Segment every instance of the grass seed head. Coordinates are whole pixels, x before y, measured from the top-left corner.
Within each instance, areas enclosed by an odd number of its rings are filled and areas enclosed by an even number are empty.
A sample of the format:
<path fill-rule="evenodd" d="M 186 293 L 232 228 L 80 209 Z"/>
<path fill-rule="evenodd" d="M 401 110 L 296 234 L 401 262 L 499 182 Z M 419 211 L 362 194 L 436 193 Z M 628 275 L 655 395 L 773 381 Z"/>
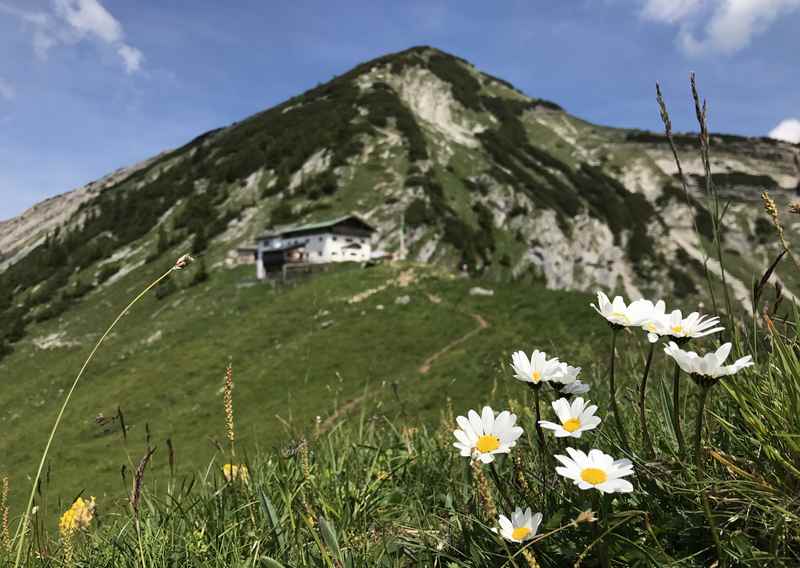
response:
<path fill-rule="evenodd" d="M 225 381 L 223 391 L 224 407 L 227 436 L 231 446 L 231 451 L 235 454 L 234 443 L 235 445 L 234 414 L 232 396 L 233 386 L 234 388 L 232 365 L 229 363 L 226 369 Z"/>
<path fill-rule="evenodd" d="M 781 225 L 779 217 L 779 212 L 776 204 L 767 191 L 761 193 L 762 201 L 766 212 L 769 216 L 778 234 L 782 246 L 784 250 L 788 250 L 788 246 L 785 239 L 783 226 Z"/>
<path fill-rule="evenodd" d="M 536 559 L 533 551 L 529 548 L 522 549 L 522 554 L 528 564 L 529 568 L 541 568 L 541 566 Z"/>
<path fill-rule="evenodd" d="M 138 515 L 140 501 L 143 481 L 145 470 L 156 448 L 151 448 L 147 452 L 140 462 L 135 473 L 133 483 L 133 487 L 130 500 L 133 511 L 135 515 Z"/>
<path fill-rule="evenodd" d="M 475 489 L 478 494 L 486 518 L 493 519 L 497 517 L 497 511 L 495 502 L 493 498 L 489 484 L 479 461 L 473 460 L 471 463 L 473 474 L 473 480 L 475 485 Z"/>
<path fill-rule="evenodd" d="M 2 493 L 0 493 L 0 514 L 2 514 L 2 525 L 0 528 L 0 540 L 4 549 L 10 554 L 12 549 L 9 525 L 9 510 L 8 506 L 9 492 L 9 479 L 5 474 L 2 478 Z"/>
<path fill-rule="evenodd" d="M 574 523 L 576 526 L 585 523 L 592 523 L 597 521 L 597 518 L 592 510 L 584 510 L 574 519 Z"/>
<path fill-rule="evenodd" d="M 177 270 L 181 270 L 187 266 L 196 259 L 188 254 L 185 254 L 178 258 L 173 267 L 173 269 Z"/>

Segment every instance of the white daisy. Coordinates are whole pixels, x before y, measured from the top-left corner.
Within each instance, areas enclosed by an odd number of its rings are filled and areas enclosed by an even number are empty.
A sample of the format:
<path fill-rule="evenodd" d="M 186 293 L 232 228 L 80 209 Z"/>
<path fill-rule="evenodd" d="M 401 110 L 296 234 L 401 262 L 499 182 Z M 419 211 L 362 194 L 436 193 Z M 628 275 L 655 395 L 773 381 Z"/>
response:
<path fill-rule="evenodd" d="M 684 318 L 680 310 L 675 310 L 666 317 L 666 325 L 669 335 L 677 339 L 686 338 L 697 338 L 706 336 L 724 330 L 724 327 L 718 325 L 721 318 L 704 315 L 701 316 L 698 312 L 693 312 Z"/>
<path fill-rule="evenodd" d="M 564 394 L 573 395 L 585 394 L 590 390 L 590 386 L 578 379 L 573 382 L 569 383 L 565 385 L 560 389 L 560 393 Z"/>
<path fill-rule="evenodd" d="M 685 351 L 679 348 L 675 342 L 670 342 L 663 350 L 668 356 L 672 357 L 683 371 L 690 375 L 706 377 L 714 379 L 733 374 L 745 368 L 753 365 L 752 357 L 748 355 L 737 360 L 733 364 L 727 365 L 723 364 L 730 353 L 732 347 L 732 343 L 725 343 L 715 351 L 701 356 L 692 351 Z"/>
<path fill-rule="evenodd" d="M 512 367 L 515 372 L 515 378 L 524 382 L 535 384 L 542 382 L 555 381 L 560 381 L 564 371 L 562 364 L 557 358 L 548 359 L 546 353 L 538 350 L 534 350 L 529 359 L 524 352 L 518 351 L 512 354 Z"/>
<path fill-rule="evenodd" d="M 566 385 L 576 382 L 578 374 L 581 372 L 582 367 L 575 367 L 571 366 L 566 363 L 560 363 L 561 369 L 561 376 L 556 379 L 559 382 Z"/>
<path fill-rule="evenodd" d="M 565 449 L 570 457 L 555 454 L 555 458 L 564 466 L 556 468 L 557 473 L 570 480 L 582 490 L 594 488 L 604 493 L 626 493 L 634 491 L 631 483 L 621 478 L 633 474 L 633 466 L 629 459 L 615 460 L 610 456 L 597 449 L 590 450 L 588 455 L 581 451 L 569 447 Z"/>
<path fill-rule="evenodd" d="M 499 515 L 498 522 L 500 529 L 492 528 L 493 532 L 498 533 L 504 538 L 512 542 L 519 543 L 526 541 L 532 538 L 536 535 L 542 520 L 542 513 L 532 514 L 531 508 L 527 508 L 523 511 L 520 507 L 517 507 L 511 516 L 510 520 L 504 515 Z"/>
<path fill-rule="evenodd" d="M 638 326 L 650 316 L 653 309 L 653 303 L 647 300 L 637 300 L 627 305 L 621 296 L 617 296 L 611 301 L 603 292 L 597 291 L 597 305 L 591 303 L 591 306 L 613 326 L 626 327 L 634 327 Z"/>
<path fill-rule="evenodd" d="M 488 406 L 484 406 L 480 415 L 472 409 L 467 413 L 467 417 L 459 416 L 456 420 L 461 429 L 452 432 L 458 441 L 452 445 L 460 450 L 460 455 L 464 457 L 471 457 L 484 463 L 489 463 L 493 461 L 496 454 L 509 453 L 511 448 L 516 445 L 516 440 L 523 434 L 523 428 L 515 426 L 517 416 L 505 410 L 495 417 L 494 411 Z"/>
<path fill-rule="evenodd" d="M 583 432 L 589 430 L 596 428 L 601 422 L 600 418 L 594 415 L 598 407 L 595 405 L 587 406 L 588 401 L 584 402 L 583 397 L 577 397 L 571 403 L 565 398 L 561 398 L 552 402 L 552 406 L 561 424 L 542 420 L 538 421 L 540 426 L 547 429 L 554 430 L 556 437 L 567 437 L 580 438 Z"/>
<path fill-rule="evenodd" d="M 665 303 L 662 299 L 653 304 L 645 299 L 642 305 L 645 316 L 639 324 L 643 330 L 647 332 L 648 339 L 651 343 L 655 343 L 662 335 L 668 335 L 669 326 Z"/>

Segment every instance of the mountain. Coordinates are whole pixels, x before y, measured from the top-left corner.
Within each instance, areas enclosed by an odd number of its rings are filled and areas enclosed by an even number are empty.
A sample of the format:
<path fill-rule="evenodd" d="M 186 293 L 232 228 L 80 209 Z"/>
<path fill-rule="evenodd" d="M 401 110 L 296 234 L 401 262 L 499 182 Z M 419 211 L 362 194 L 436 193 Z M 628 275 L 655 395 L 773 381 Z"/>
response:
<path fill-rule="evenodd" d="M 28 419 L 53 413 L 67 378 L 115 311 L 185 251 L 201 261 L 158 289 L 141 315 L 131 314 L 110 340 L 110 352 L 94 364 L 90 390 L 78 398 L 75 419 L 82 429 L 69 441 L 100 451 L 108 448 L 92 427 L 93 414 L 114 415 L 114 404 L 133 405 L 140 424 L 151 411 L 160 417 L 168 434 L 201 427 L 216 399 L 216 379 L 227 355 L 245 361 L 249 417 L 289 411 L 305 419 L 324 412 L 332 388 L 353 399 L 366 382 L 417 380 L 423 359 L 455 342 L 449 367 L 432 371 L 424 389 L 415 392 L 419 408 L 432 411 L 461 365 L 475 373 L 454 387 L 462 401 L 470 401 L 468 387 L 497 375 L 497 357 L 522 336 L 566 350 L 569 325 L 582 325 L 576 312 L 557 317 L 558 306 L 586 306 L 585 292 L 600 288 L 634 296 L 655 294 L 693 303 L 704 296 L 704 249 L 711 239 L 704 173 L 692 134 L 674 137 L 690 182 L 690 195 L 683 194 L 669 146 L 660 134 L 588 124 L 550 101 L 528 97 L 507 82 L 479 71 L 463 60 L 427 46 L 377 58 L 264 112 L 197 137 L 184 146 L 37 205 L 19 217 L 0 224 L 0 369 L 6 379 L 0 417 L 8 434 L 0 445 L 6 460 L 27 463 L 45 428 Z M 800 146 L 768 139 L 716 134 L 711 137 L 712 179 L 726 204 L 723 249 L 729 260 L 727 279 L 743 309 L 750 309 L 749 290 L 777 251 L 769 221 L 760 204 L 760 191 L 768 188 L 780 206 L 792 201 L 800 184 Z M 253 285 L 254 269 L 228 263 L 230 253 L 271 225 L 317 221 L 356 212 L 378 228 L 375 247 L 396 251 L 403 225 L 416 282 L 405 291 L 397 268 L 326 275 L 311 286 L 280 292 Z M 505 289 L 505 295 L 481 303 L 468 296 L 471 281 L 451 278 L 464 265 L 478 284 Z M 494 341 L 460 344 L 457 339 L 472 332 L 480 313 L 492 320 Z M 408 292 L 414 309 L 380 311 Z M 787 297 L 800 287 L 797 274 L 782 274 Z M 363 308 L 346 300 L 375 289 Z M 333 314 L 329 335 L 321 333 L 326 311 Z M 720 269 L 712 259 L 706 264 L 713 277 Z M 195 400 L 173 415 L 171 406 Z M 788 226 L 787 238 L 795 239 L 796 226 Z M 439 330 L 440 317 L 452 327 Z M 152 393 L 177 387 L 162 397 Z"/>
<path fill-rule="evenodd" d="M 167 249 L 154 250 L 158 229 L 167 235 L 170 245 L 195 241 L 194 251 L 227 249 L 248 240 L 270 223 L 311 221 L 356 211 L 379 227 L 378 247 L 397 248 L 401 219 L 405 216 L 412 258 L 451 267 L 466 263 L 472 272 L 489 270 L 516 278 L 529 274 L 552 288 L 587 290 L 597 286 L 637 295 L 646 292 L 688 294 L 698 288 L 702 245 L 693 228 L 696 222 L 702 237 L 710 232 L 702 190 L 703 169 L 691 135 L 676 136 L 687 174 L 697 182 L 689 199 L 682 195 L 670 149 L 661 135 L 594 125 L 568 114 L 555 103 L 527 97 L 507 82 L 480 72 L 464 60 L 431 48 L 420 47 L 376 59 L 286 102 L 230 126 L 204 134 L 183 147 L 39 205 L 18 218 L 0 224 L 0 253 L 13 268 L 5 272 L 1 289 L 5 298 L 19 286 L 29 290 L 42 283 L 50 292 L 73 280 L 75 268 L 85 273 L 90 264 L 116 254 L 130 264 Z M 757 240 L 764 221 L 753 204 L 765 187 L 787 201 L 800 183 L 800 147 L 762 137 L 712 136 L 713 179 L 731 202 L 725 244 L 736 255 Z M 767 254 L 742 260 L 742 273 L 733 275 L 740 291 L 748 291 L 750 274 L 767 264 Z M 46 247 L 68 250 L 68 267 L 44 259 Z M 18 275 L 41 263 L 30 277 Z M 60 225 L 60 237 L 45 240 Z"/>

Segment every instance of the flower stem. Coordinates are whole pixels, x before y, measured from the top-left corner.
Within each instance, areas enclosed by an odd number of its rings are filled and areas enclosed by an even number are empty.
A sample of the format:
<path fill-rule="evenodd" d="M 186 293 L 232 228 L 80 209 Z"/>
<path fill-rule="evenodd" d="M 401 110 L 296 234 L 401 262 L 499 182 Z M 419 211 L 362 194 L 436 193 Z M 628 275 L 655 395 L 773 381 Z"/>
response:
<path fill-rule="evenodd" d="M 704 409 L 710 388 L 710 386 L 705 385 L 701 385 L 700 389 L 696 419 L 695 424 L 694 451 L 694 460 L 697 471 L 698 480 L 703 476 L 703 457 L 702 434 L 704 414 Z"/>
<path fill-rule="evenodd" d="M 542 383 L 530 384 L 534 394 L 535 416 L 535 427 L 537 432 L 539 445 L 539 456 L 541 468 L 541 484 L 544 497 L 546 494 L 545 489 L 547 482 L 547 473 L 549 458 L 546 446 L 546 442 L 544 434 L 539 422 L 541 420 L 539 391 Z"/>
<path fill-rule="evenodd" d="M 609 561 L 607 544 L 602 531 L 601 523 L 599 520 L 592 524 L 593 537 L 595 541 L 599 541 L 599 557 L 601 568 L 607 568 L 610 566 Z M 607 526 L 609 523 L 607 516 L 607 511 L 601 509 L 601 493 L 598 491 L 593 491 L 592 502 L 592 509 L 596 512 L 598 517 L 602 519 L 603 525 Z"/>
<path fill-rule="evenodd" d="M 680 411 L 680 368 L 676 361 L 673 379 L 673 426 L 678 446 L 679 455 L 683 455 L 685 452 L 685 442 L 681 428 Z"/>
<path fill-rule="evenodd" d="M 702 439 L 703 420 L 705 405 L 712 385 L 707 384 L 701 384 L 698 402 L 695 431 L 695 442 L 694 456 L 696 472 L 696 478 L 699 484 L 703 482 L 704 472 L 704 465 Z M 701 487 L 700 489 L 703 508 L 717 551 L 718 560 L 724 567 L 724 552 L 710 506 L 707 493 L 705 489 Z"/>
<path fill-rule="evenodd" d="M 609 384 L 611 403 L 617 429 L 623 445 L 626 450 L 630 451 L 628 440 L 620 415 L 616 397 L 615 370 L 615 349 L 618 330 L 613 328 L 612 333 L 612 337 L 610 361 L 610 367 Z"/>
<path fill-rule="evenodd" d="M 101 345 L 116 325 L 143 296 L 171 274 L 174 270 L 179 269 L 177 263 L 155 280 L 143 290 L 120 312 L 97 342 L 82 366 L 65 398 L 54 423 L 44 450 L 35 476 L 32 483 L 32 487 L 26 509 L 16 533 L 19 538 L 17 546 L 14 568 L 21 566 L 22 554 L 26 537 L 30 515 L 37 487 L 52 443 L 66 409 L 76 388 L 86 369 Z"/>
<path fill-rule="evenodd" d="M 140 521 L 137 514 L 135 518 L 135 525 L 137 536 L 138 546 L 142 568 L 147 568 L 147 565 L 145 559 L 143 546 L 142 541 L 140 525 Z"/>
<path fill-rule="evenodd" d="M 655 343 L 651 343 L 649 351 L 647 356 L 645 368 L 640 387 L 639 400 L 639 409 L 640 419 L 643 437 L 643 443 L 645 450 L 647 456 L 652 459 L 655 455 L 653 444 L 647 425 L 646 414 L 646 385 L 654 354 Z"/>
<path fill-rule="evenodd" d="M 490 462 L 490 471 L 493 481 L 497 487 L 498 491 L 502 497 L 505 505 L 509 511 L 513 511 L 513 503 L 507 494 L 505 486 L 502 484 L 496 469 L 496 466 L 494 462 Z"/>
<path fill-rule="evenodd" d="M 540 451 L 543 452 L 546 450 L 546 442 L 542 428 L 539 423 L 541 419 L 540 408 L 540 400 L 539 391 L 541 387 L 541 383 L 531 385 L 534 394 L 535 416 L 535 426 L 539 442 Z"/>

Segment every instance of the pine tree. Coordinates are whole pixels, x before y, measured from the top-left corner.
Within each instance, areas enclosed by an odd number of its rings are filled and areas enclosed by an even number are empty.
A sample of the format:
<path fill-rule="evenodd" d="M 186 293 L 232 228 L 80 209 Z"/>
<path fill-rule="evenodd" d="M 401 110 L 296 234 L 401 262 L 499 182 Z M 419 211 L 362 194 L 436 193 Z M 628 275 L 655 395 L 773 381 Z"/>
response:
<path fill-rule="evenodd" d="M 157 251 L 157 255 L 159 256 L 168 250 L 170 244 L 169 239 L 163 225 L 161 225 L 158 232 Z"/>
<path fill-rule="evenodd" d="M 10 344 L 18 341 L 24 337 L 25 331 L 25 323 L 23 317 L 22 311 L 15 311 L 11 318 L 13 318 L 9 330 L 6 335 L 6 339 Z"/>
<path fill-rule="evenodd" d="M 208 246 L 208 242 L 205 229 L 201 228 L 198 228 L 193 241 L 192 248 L 192 253 L 197 254 L 205 250 Z"/>

